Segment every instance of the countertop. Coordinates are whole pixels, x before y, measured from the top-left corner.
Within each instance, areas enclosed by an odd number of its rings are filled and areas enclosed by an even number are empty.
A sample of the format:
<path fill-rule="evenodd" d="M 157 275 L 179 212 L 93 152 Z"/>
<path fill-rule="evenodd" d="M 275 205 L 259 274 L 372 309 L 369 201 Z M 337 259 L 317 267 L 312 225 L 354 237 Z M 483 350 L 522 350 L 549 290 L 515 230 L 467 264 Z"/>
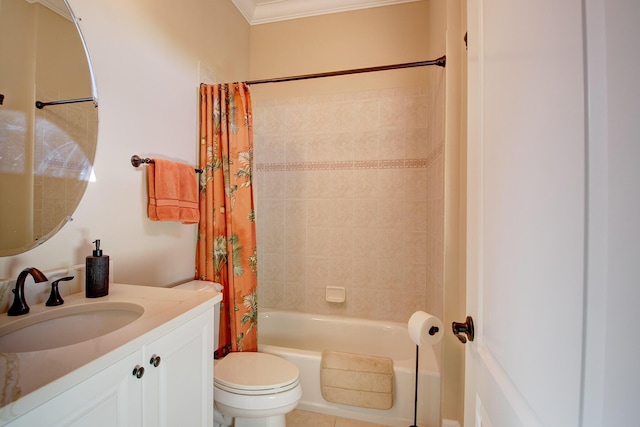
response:
<path fill-rule="evenodd" d="M 138 304 L 144 308 L 143 314 L 131 323 L 110 333 L 84 342 L 53 349 L 21 353 L 2 353 L 0 347 L 0 424 L 25 413 L 139 349 L 146 343 L 161 337 L 179 325 L 213 308 L 223 298 L 220 293 L 195 291 L 167 288 L 139 286 L 111 283 L 108 296 L 97 298 L 86 298 L 84 292 L 65 296 L 63 305 L 56 307 L 48 307 L 43 304 L 33 304 L 28 315 L 9 317 L 6 313 L 0 314 L 0 329 L 7 324 L 35 314 L 80 304 L 94 304 L 108 302 L 122 302 Z M 64 329 L 51 332 L 65 334 Z"/>

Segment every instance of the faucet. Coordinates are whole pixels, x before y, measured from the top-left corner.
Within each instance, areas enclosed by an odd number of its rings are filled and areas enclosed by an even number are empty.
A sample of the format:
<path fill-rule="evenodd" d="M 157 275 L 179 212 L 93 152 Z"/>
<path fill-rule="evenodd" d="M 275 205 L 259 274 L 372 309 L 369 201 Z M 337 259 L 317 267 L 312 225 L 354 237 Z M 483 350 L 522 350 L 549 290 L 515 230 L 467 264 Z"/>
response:
<path fill-rule="evenodd" d="M 24 294 L 24 286 L 27 275 L 31 274 L 35 282 L 42 282 L 48 280 L 46 276 L 39 270 L 33 267 L 23 269 L 17 279 L 15 289 L 11 290 L 14 294 L 14 301 L 8 312 L 8 316 L 16 316 L 26 314 L 28 313 L 30 309 L 26 302 Z"/>

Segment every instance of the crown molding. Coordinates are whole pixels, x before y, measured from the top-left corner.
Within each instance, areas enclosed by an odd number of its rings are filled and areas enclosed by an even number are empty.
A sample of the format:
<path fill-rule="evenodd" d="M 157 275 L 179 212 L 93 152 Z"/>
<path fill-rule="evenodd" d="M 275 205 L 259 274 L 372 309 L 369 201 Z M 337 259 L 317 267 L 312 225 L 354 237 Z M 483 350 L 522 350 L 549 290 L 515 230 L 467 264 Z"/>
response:
<path fill-rule="evenodd" d="M 258 2 L 258 0 L 231 0 L 250 25 L 254 25 L 313 16 L 369 8 L 413 2 L 421 0 L 305 0 L 278 0 Z"/>
<path fill-rule="evenodd" d="M 73 21 L 71 14 L 64 0 L 27 0 L 28 3 L 39 3 L 55 12 L 69 20 Z"/>

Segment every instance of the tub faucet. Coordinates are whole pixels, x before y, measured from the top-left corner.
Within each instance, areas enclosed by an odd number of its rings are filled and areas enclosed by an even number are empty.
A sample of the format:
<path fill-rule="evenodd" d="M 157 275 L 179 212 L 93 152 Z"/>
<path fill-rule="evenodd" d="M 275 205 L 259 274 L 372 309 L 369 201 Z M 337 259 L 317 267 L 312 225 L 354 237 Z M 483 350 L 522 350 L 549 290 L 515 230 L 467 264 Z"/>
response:
<path fill-rule="evenodd" d="M 48 280 L 46 276 L 39 270 L 33 267 L 23 269 L 16 281 L 15 289 L 11 290 L 14 294 L 14 301 L 7 314 L 10 316 L 16 316 L 26 314 L 28 313 L 30 309 L 26 302 L 24 294 L 24 286 L 27 275 L 31 274 L 35 282 L 42 282 Z"/>

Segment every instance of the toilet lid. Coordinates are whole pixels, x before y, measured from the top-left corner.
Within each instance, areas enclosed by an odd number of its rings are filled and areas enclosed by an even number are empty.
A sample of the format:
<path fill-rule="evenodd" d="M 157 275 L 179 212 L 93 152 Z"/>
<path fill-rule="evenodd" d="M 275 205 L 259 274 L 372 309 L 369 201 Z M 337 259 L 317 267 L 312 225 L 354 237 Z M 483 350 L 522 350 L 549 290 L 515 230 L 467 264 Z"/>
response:
<path fill-rule="evenodd" d="M 279 389 L 287 389 L 298 382 L 299 376 L 299 370 L 294 364 L 280 357 L 264 353 L 252 352 L 238 352 L 229 354 L 215 364 L 214 373 L 214 383 L 226 389 L 253 391 L 261 391 Z"/>

